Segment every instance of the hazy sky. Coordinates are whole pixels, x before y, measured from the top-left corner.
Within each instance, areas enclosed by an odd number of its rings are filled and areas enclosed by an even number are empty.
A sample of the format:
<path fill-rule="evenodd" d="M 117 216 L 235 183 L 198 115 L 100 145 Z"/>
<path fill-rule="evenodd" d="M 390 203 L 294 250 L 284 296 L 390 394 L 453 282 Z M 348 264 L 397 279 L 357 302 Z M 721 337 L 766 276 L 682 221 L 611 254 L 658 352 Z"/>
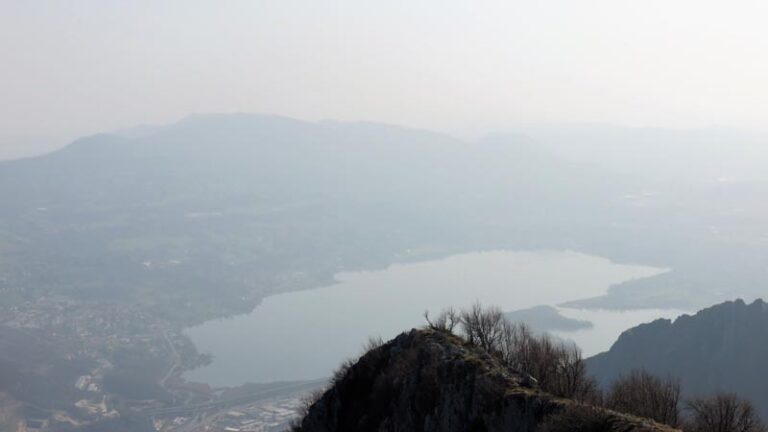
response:
<path fill-rule="evenodd" d="M 681 127 L 720 125 L 763 128 L 768 113 L 768 1 L 639 0 L 576 0 L 482 1 L 424 0 L 393 1 L 251 0 L 234 1 L 0 0 L 0 133 L 4 136 L 36 135 L 71 136 L 147 123 L 166 123 L 192 113 L 233 111 L 274 113 L 310 119 L 372 120 L 453 131 L 491 129 L 519 122 L 594 122 Z"/>

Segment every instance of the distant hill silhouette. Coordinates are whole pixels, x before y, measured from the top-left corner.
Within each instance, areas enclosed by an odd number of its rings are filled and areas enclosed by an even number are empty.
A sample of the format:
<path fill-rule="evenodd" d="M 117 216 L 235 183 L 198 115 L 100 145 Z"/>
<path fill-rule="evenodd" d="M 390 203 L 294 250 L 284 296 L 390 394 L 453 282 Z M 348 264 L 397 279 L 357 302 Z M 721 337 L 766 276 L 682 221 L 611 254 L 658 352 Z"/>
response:
<path fill-rule="evenodd" d="M 764 419 L 768 417 L 768 380 L 765 375 L 768 362 L 768 305 L 761 299 L 747 305 L 742 299 L 720 304 L 703 310 L 692 316 L 684 315 L 673 321 L 662 319 L 630 329 L 624 332 L 608 352 L 599 354 L 587 360 L 589 371 L 603 384 L 609 384 L 618 376 L 634 369 L 642 369 L 660 376 L 679 377 L 685 392 L 690 396 L 721 391 L 734 392 L 753 401 Z"/>
<path fill-rule="evenodd" d="M 561 315 L 557 309 L 551 306 L 542 305 L 524 309 L 505 313 L 505 318 L 512 322 L 522 322 L 530 326 L 533 330 L 538 332 L 559 331 L 571 331 L 592 328 L 593 324 L 587 321 L 570 318 Z"/>

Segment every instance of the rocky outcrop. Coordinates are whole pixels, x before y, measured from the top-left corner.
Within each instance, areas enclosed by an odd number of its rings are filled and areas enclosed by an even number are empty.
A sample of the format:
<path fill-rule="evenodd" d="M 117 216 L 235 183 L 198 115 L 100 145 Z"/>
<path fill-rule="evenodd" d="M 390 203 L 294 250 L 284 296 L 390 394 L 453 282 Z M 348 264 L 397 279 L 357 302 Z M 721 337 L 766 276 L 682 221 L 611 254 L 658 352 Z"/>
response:
<path fill-rule="evenodd" d="M 489 354 L 453 335 L 429 330 L 412 330 L 362 356 L 358 362 L 341 370 L 333 381 L 333 385 L 313 404 L 297 429 L 307 432 L 380 431 L 533 431 L 544 427 L 563 413 L 581 410 L 599 413 L 603 430 L 640 431 L 666 431 L 671 429 L 645 420 L 580 405 L 572 401 L 556 398 L 537 389 L 534 381 L 506 369 Z"/>

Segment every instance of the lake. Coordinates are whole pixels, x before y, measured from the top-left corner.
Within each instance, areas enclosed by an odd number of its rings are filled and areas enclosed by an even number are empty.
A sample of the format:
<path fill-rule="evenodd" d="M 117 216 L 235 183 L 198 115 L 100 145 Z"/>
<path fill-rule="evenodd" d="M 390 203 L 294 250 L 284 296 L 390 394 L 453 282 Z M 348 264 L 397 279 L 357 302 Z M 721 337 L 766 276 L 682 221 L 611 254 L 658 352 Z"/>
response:
<path fill-rule="evenodd" d="M 312 379 L 329 376 L 342 360 L 360 353 L 361 347 L 370 336 L 380 336 L 386 340 L 405 330 L 422 325 L 425 309 L 436 313 L 447 306 L 466 307 L 477 301 L 509 311 L 540 305 L 551 305 L 603 294 L 609 286 L 629 280 L 656 275 L 666 270 L 646 266 L 617 264 L 606 259 L 574 252 L 526 252 L 493 251 L 463 254 L 432 261 L 393 265 L 384 270 L 339 273 L 336 284 L 311 290 L 279 294 L 267 298 L 249 314 L 208 322 L 188 329 L 187 333 L 201 352 L 213 354 L 212 364 L 184 374 L 186 379 L 218 386 L 231 386 L 246 383 Z M 622 312 L 559 309 L 564 316 L 591 320 L 596 325 L 592 329 L 556 334 L 575 340 L 587 356 L 608 349 L 622 331 L 637 324 L 661 317 L 674 317 L 683 312 L 670 310 L 646 310 Z"/>

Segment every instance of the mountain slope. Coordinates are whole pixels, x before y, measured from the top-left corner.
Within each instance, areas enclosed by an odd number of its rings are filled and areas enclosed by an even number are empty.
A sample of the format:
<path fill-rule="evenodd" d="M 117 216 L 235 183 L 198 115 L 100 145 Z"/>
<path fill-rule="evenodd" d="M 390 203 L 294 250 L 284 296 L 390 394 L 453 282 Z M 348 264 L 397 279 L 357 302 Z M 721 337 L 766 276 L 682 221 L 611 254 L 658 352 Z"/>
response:
<path fill-rule="evenodd" d="M 477 348 L 466 344 L 457 337 L 440 332 L 421 330 L 412 330 L 367 353 L 355 364 L 340 373 L 332 387 L 310 407 L 299 429 L 306 432 L 355 431 L 501 431 L 532 431 L 550 423 L 565 411 L 594 410 L 568 400 L 558 399 L 537 390 L 534 385 L 519 375 L 509 372 L 488 354 Z M 600 410 L 607 430 L 636 431 L 671 431 L 672 429 L 644 420 Z"/>
<path fill-rule="evenodd" d="M 247 115 L 194 116 L 178 123 L 133 134 L 92 136 L 46 156 L 0 163 L 0 291 L 33 300 L 35 296 L 57 294 L 73 297 L 128 301 L 160 309 L 164 315 L 192 321 L 249 310 L 266 294 L 327 284 L 339 270 L 383 267 L 397 260 L 479 249 L 561 244 L 561 231 L 578 219 L 593 221 L 587 215 L 615 196 L 614 185 L 605 187 L 602 175 L 562 162 L 524 142 L 505 137 L 474 145 L 436 133 L 379 124 L 323 122 L 313 123 L 273 116 Z"/>
<path fill-rule="evenodd" d="M 624 332 L 608 352 L 597 355 L 587 360 L 588 369 L 602 384 L 608 384 L 618 376 L 633 369 L 643 369 L 660 376 L 679 377 L 685 392 L 689 395 L 696 395 L 723 391 L 734 392 L 751 400 L 763 417 L 768 416 L 768 385 L 764 379 L 765 367 L 768 362 L 768 305 L 760 299 L 751 304 L 738 300 L 725 303 L 703 310 L 692 316 L 684 315 L 673 322 L 669 320 L 659 320 L 633 328 Z"/>

